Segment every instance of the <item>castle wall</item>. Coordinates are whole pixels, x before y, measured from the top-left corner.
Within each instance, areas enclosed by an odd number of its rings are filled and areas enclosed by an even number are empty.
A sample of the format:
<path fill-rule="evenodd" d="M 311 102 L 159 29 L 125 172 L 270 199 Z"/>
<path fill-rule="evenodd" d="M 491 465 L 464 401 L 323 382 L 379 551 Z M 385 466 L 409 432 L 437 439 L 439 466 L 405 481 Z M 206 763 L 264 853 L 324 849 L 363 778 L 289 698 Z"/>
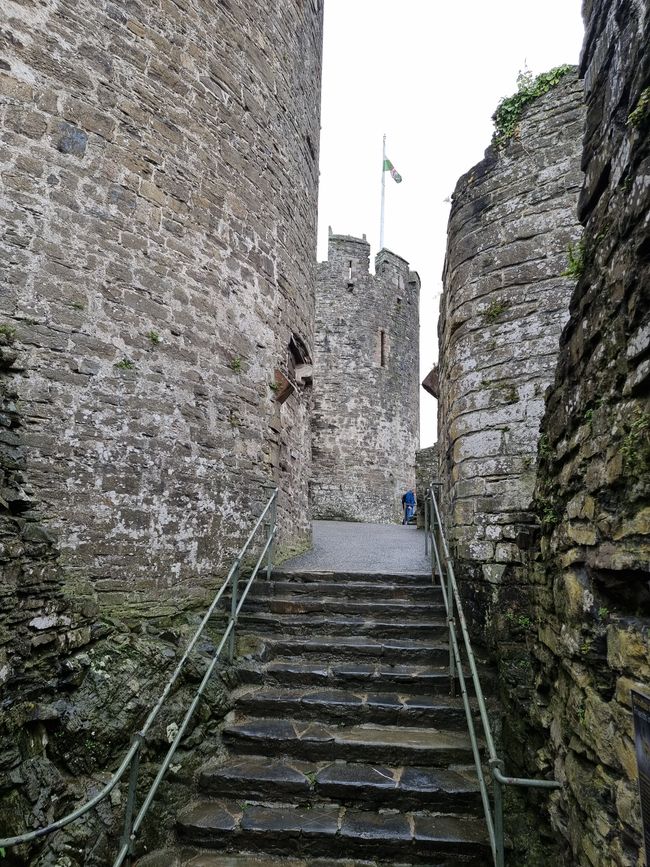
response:
<path fill-rule="evenodd" d="M 5 687 L 0 761 L 15 789 L 0 791 L 2 828 L 24 828 L 38 806 L 40 822 L 98 767 L 115 762 L 175 653 L 180 610 L 197 605 L 219 582 L 268 496 L 267 484 L 279 484 L 280 554 L 306 546 L 309 536 L 310 386 L 300 385 L 283 404 L 277 399 L 276 371 L 291 372 L 296 345 L 304 357 L 312 353 L 313 336 L 322 18 L 321 0 L 281 0 L 268 7 L 246 0 L 96 2 L 60 0 L 28 4 L 6 0 L 2 5 L 0 84 L 0 220 L 0 377 L 0 530 L 3 589 L 0 598 L 0 687 Z M 166 642 L 154 640 L 158 620 L 168 629 Z M 112 691 L 106 692 L 105 660 L 110 658 Z M 137 653 L 133 643 L 146 636 L 152 643 Z"/>
<path fill-rule="evenodd" d="M 518 793 L 510 792 L 507 815 L 513 863 L 535 867 L 552 863 L 597 867 L 637 867 L 645 862 L 631 703 L 632 689 L 650 696 L 649 546 L 650 442 L 647 215 L 650 210 L 650 19 L 644 2 L 592 0 L 583 4 L 586 32 L 581 68 L 587 109 L 583 137 L 578 83 L 572 75 L 530 106 L 521 123 L 520 138 L 488 158 L 461 181 L 452 212 L 441 326 L 440 411 L 448 527 L 458 555 L 464 596 L 475 633 L 489 644 L 498 665 L 506 768 L 512 775 L 556 777 L 563 787 L 548 797 L 530 794 L 528 814 Z M 571 282 L 561 277 L 569 240 L 574 242 Z M 483 290 L 456 303 L 454 294 L 472 281 Z M 575 230 L 574 206 L 585 233 Z M 520 164 L 522 175 L 501 175 Z M 517 194 L 501 212 L 500 200 Z"/>
<path fill-rule="evenodd" d="M 521 554 L 517 542 L 537 522 L 532 506 L 540 422 L 544 408 L 544 392 L 553 379 L 561 329 L 567 320 L 569 300 L 575 280 L 561 275 L 567 266 L 567 247 L 580 235 L 575 209 L 581 179 L 580 158 L 583 125 L 582 86 L 575 72 L 570 72 L 547 94 L 536 99 L 524 112 L 517 137 L 501 148 L 489 147 L 484 160 L 460 179 L 453 194 L 439 323 L 440 348 L 438 433 L 446 519 L 475 624 L 489 626 L 493 611 L 502 612 L 509 602 L 503 599 L 520 580 Z"/>
<path fill-rule="evenodd" d="M 329 239 L 328 260 L 318 265 L 314 361 L 313 460 L 312 499 L 314 518 L 385 522 L 401 520 L 401 495 L 415 484 L 415 454 L 419 441 L 419 312 L 419 277 L 410 270 L 406 261 L 384 249 L 375 257 L 375 275 L 369 273 L 370 246 L 365 240 L 332 234 Z"/>
<path fill-rule="evenodd" d="M 577 211 L 584 228 L 582 269 L 570 306 L 570 318 L 562 336 L 556 376 L 547 400 L 542 429 L 544 439 L 536 492 L 538 507 L 548 517 L 542 524 L 541 554 L 530 566 L 533 632 L 530 640 L 537 691 L 525 710 L 545 737 L 544 751 L 564 789 L 551 800 L 551 814 L 555 831 L 567 840 L 575 862 L 583 867 L 630 867 L 647 863 L 648 851 L 644 853 L 631 706 L 632 688 L 650 697 L 650 287 L 648 220 L 650 209 L 650 18 L 647 2 L 595 0 L 584 4 L 586 35 L 582 59 L 587 113 L 582 165 L 586 173 Z"/>
<path fill-rule="evenodd" d="M 281 2 L 266 12 L 252 2 L 176 4 L 165 0 L 161 8 L 135 2 L 122 12 L 111 3 L 51 3 L 33 13 L 18 3 L 9 3 L 7 68 L 1 75 L 3 218 L 9 227 L 2 240 L 4 291 L 1 300 L 3 321 L 15 325 L 22 369 L 14 377 L 26 420 L 23 436 L 34 498 L 43 504 L 49 529 L 58 537 L 65 565 L 82 570 L 107 597 L 122 593 L 184 596 L 224 567 L 265 495 L 261 485 L 275 481 L 280 485 L 280 520 L 284 545 L 307 538 L 308 400 L 301 392 L 279 407 L 272 389 L 275 368 L 286 369 L 290 338 L 295 334 L 312 350 L 315 242 L 321 18 L 314 3 Z"/>

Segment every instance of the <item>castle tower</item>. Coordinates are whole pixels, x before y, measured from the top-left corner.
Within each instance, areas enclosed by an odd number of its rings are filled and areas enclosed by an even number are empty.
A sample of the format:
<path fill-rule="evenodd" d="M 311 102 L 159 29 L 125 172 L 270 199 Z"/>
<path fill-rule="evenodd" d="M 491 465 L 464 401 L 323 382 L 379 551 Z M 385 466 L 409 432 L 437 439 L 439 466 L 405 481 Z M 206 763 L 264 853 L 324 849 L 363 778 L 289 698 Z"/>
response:
<path fill-rule="evenodd" d="M 327 261 L 318 265 L 314 357 L 314 378 L 312 505 L 314 518 L 390 522 L 401 519 L 401 495 L 415 484 L 415 455 L 419 442 L 419 278 L 402 258 L 384 249 L 375 258 L 375 275 L 369 272 L 370 244 L 364 239 L 330 234 Z"/>

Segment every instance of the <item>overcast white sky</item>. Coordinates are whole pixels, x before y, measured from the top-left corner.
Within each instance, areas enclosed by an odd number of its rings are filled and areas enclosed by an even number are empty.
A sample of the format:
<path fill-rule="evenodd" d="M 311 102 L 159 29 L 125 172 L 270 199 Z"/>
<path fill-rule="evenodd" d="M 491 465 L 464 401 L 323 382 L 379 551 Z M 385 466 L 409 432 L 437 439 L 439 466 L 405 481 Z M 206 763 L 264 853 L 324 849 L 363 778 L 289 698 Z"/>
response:
<path fill-rule="evenodd" d="M 536 74 L 561 64 L 578 62 L 583 33 L 579 0 L 400 0 L 326 0 L 323 86 L 318 260 L 327 258 L 327 225 L 337 233 L 368 236 L 373 259 L 378 246 L 382 134 L 387 134 L 387 155 L 404 178 L 399 186 L 387 175 L 385 246 L 408 260 L 421 277 L 421 379 L 437 359 L 436 331 L 449 206 L 444 200 L 451 195 L 458 177 L 480 160 L 492 134 L 491 116 L 500 98 L 516 91 L 516 73 L 526 65 Z M 421 390 L 421 446 L 431 445 L 436 439 L 436 401 Z"/>

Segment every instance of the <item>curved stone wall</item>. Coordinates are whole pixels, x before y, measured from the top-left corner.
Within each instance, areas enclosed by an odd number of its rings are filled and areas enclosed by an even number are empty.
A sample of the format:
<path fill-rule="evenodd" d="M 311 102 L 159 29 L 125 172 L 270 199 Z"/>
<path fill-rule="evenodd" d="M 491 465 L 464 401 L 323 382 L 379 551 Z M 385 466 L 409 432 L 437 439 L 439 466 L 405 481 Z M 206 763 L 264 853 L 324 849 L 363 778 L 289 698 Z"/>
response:
<path fill-rule="evenodd" d="M 460 179 L 453 195 L 439 324 L 439 405 L 438 424 L 442 477 L 448 521 L 462 578 L 471 579 L 465 590 L 474 601 L 475 622 L 485 623 L 504 586 L 516 582 L 521 556 L 517 541 L 536 522 L 532 507 L 540 423 L 544 409 L 544 392 L 553 379 L 562 327 L 567 322 L 569 299 L 575 281 L 565 276 L 568 246 L 580 236 L 575 206 L 581 182 L 580 161 L 583 125 L 582 86 L 575 73 L 568 73 L 552 91 L 533 102 L 525 111 L 517 137 L 500 150 L 489 148 L 484 160 Z"/>
<path fill-rule="evenodd" d="M 419 442 L 419 278 L 401 258 L 384 249 L 375 258 L 375 276 L 369 273 L 370 245 L 363 239 L 331 234 L 327 261 L 318 265 L 314 367 L 313 454 L 312 506 L 315 518 L 384 522 L 401 520 L 401 495 L 415 484 L 415 455 Z"/>
<path fill-rule="evenodd" d="M 110 607 L 128 593 L 131 614 L 140 598 L 147 614 L 151 597 L 186 601 L 227 564 L 266 495 L 263 483 L 280 484 L 281 549 L 302 545 L 308 537 L 309 391 L 302 388 L 280 407 L 273 389 L 276 369 L 287 372 L 291 337 L 312 351 L 322 11 L 320 0 L 280 0 L 268 7 L 252 2 L 74 2 L 48 2 L 35 6 L 10 1 L 2 29 L 8 45 L 0 75 L 4 233 L 0 245 L 5 290 L 0 300 L 3 322 L 13 324 L 23 370 L 14 378 L 25 420 L 22 434 L 33 498 L 41 503 L 49 530 L 59 538 L 64 564 L 90 580 Z"/>

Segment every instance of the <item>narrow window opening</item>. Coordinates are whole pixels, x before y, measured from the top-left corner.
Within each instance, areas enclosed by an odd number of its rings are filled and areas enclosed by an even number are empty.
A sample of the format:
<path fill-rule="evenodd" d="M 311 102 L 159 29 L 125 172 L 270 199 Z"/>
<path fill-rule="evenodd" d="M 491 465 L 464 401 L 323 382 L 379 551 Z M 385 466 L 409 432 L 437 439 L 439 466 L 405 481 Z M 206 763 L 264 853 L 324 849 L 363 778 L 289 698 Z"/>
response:
<path fill-rule="evenodd" d="M 349 269 L 348 278 L 351 282 L 352 278 L 352 269 L 353 263 L 351 259 L 349 262 Z"/>
<path fill-rule="evenodd" d="M 386 355 L 385 334 L 384 330 L 380 330 L 380 363 L 381 367 L 385 367 L 386 363 Z"/>

